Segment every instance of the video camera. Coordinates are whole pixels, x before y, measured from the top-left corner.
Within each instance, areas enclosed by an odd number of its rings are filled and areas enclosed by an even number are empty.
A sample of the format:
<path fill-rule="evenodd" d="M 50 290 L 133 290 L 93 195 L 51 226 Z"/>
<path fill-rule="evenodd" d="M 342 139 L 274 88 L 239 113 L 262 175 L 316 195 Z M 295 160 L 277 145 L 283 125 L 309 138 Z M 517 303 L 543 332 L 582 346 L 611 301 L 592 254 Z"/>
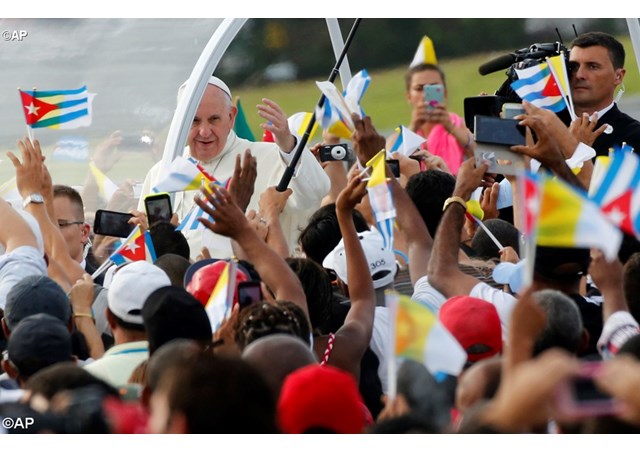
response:
<path fill-rule="evenodd" d="M 521 98 L 511 89 L 511 83 L 519 79 L 515 69 L 524 69 L 544 62 L 545 58 L 564 54 L 567 61 L 567 68 L 571 69 L 568 63 L 569 53 L 568 48 L 560 42 L 551 43 L 536 43 L 508 54 L 497 57 L 481 65 L 478 70 L 482 76 L 506 69 L 507 78 L 493 96 L 477 96 L 464 99 L 465 123 L 470 130 L 474 132 L 474 119 L 475 115 L 498 116 L 504 103 L 522 103 Z"/>
<path fill-rule="evenodd" d="M 542 63 L 545 58 L 560 55 L 564 52 L 565 57 L 567 60 L 567 67 L 569 68 L 568 62 L 569 52 L 566 46 L 560 42 L 552 43 L 535 43 L 530 46 L 496 58 L 485 63 L 479 67 L 479 71 L 480 75 L 486 75 L 503 69 L 507 69 L 507 79 L 494 95 L 506 97 L 512 101 L 520 102 L 521 100 L 517 94 L 511 88 L 510 84 L 518 79 L 515 69 L 524 69 Z"/>

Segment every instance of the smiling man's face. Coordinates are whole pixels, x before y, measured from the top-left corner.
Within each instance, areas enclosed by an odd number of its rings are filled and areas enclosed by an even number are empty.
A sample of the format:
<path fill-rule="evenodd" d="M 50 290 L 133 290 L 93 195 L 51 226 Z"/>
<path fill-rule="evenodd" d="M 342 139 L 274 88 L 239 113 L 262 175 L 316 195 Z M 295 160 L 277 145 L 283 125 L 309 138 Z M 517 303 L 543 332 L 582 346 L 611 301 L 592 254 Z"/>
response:
<path fill-rule="evenodd" d="M 219 88 L 213 85 L 208 85 L 195 115 L 188 137 L 188 142 L 191 156 L 200 161 L 207 161 L 219 155 L 225 146 L 228 134 L 233 127 L 237 111 L 226 94 Z"/>

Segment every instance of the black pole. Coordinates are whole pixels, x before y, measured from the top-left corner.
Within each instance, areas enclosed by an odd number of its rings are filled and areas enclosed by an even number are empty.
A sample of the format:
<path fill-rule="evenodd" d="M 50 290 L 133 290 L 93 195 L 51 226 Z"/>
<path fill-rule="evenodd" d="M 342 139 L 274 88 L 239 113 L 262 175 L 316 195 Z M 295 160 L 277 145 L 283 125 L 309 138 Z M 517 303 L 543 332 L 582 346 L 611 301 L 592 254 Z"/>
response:
<path fill-rule="evenodd" d="M 287 188 L 294 173 L 295 168 L 308 141 L 311 132 L 316 122 L 315 109 L 305 131 L 301 139 L 298 143 L 293 157 L 290 163 L 285 170 L 283 175 L 279 183 L 276 188 L 277 191 L 284 192 Z M 332 70 L 328 80 L 333 83 L 339 72 L 339 69 L 346 55 L 361 20 L 362 19 L 356 19 L 345 42 L 343 49 L 335 65 Z M 326 99 L 323 93 L 317 104 L 317 108 L 322 108 Z"/>

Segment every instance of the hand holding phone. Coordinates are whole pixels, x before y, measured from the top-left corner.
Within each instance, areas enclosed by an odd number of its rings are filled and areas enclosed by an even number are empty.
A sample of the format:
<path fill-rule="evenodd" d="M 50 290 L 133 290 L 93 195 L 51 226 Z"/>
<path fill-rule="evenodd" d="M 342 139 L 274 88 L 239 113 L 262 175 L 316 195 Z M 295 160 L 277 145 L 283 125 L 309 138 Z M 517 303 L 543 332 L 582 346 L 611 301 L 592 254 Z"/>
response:
<path fill-rule="evenodd" d="M 580 418 L 607 415 L 615 415 L 620 413 L 621 407 L 620 402 L 602 391 L 594 382 L 593 377 L 603 362 L 582 362 L 579 374 L 563 382 L 558 389 L 556 396 L 556 402 L 561 415 L 570 418 Z"/>

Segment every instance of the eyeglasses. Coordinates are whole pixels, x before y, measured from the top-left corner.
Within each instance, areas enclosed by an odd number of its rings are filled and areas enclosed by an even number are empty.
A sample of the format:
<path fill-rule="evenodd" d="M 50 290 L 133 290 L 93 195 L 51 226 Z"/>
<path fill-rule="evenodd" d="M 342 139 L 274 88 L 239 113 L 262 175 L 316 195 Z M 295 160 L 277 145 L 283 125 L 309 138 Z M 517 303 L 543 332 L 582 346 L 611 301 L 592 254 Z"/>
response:
<path fill-rule="evenodd" d="M 84 221 L 58 221 L 58 224 L 59 228 L 63 228 L 72 225 L 81 225 L 85 223 Z"/>

